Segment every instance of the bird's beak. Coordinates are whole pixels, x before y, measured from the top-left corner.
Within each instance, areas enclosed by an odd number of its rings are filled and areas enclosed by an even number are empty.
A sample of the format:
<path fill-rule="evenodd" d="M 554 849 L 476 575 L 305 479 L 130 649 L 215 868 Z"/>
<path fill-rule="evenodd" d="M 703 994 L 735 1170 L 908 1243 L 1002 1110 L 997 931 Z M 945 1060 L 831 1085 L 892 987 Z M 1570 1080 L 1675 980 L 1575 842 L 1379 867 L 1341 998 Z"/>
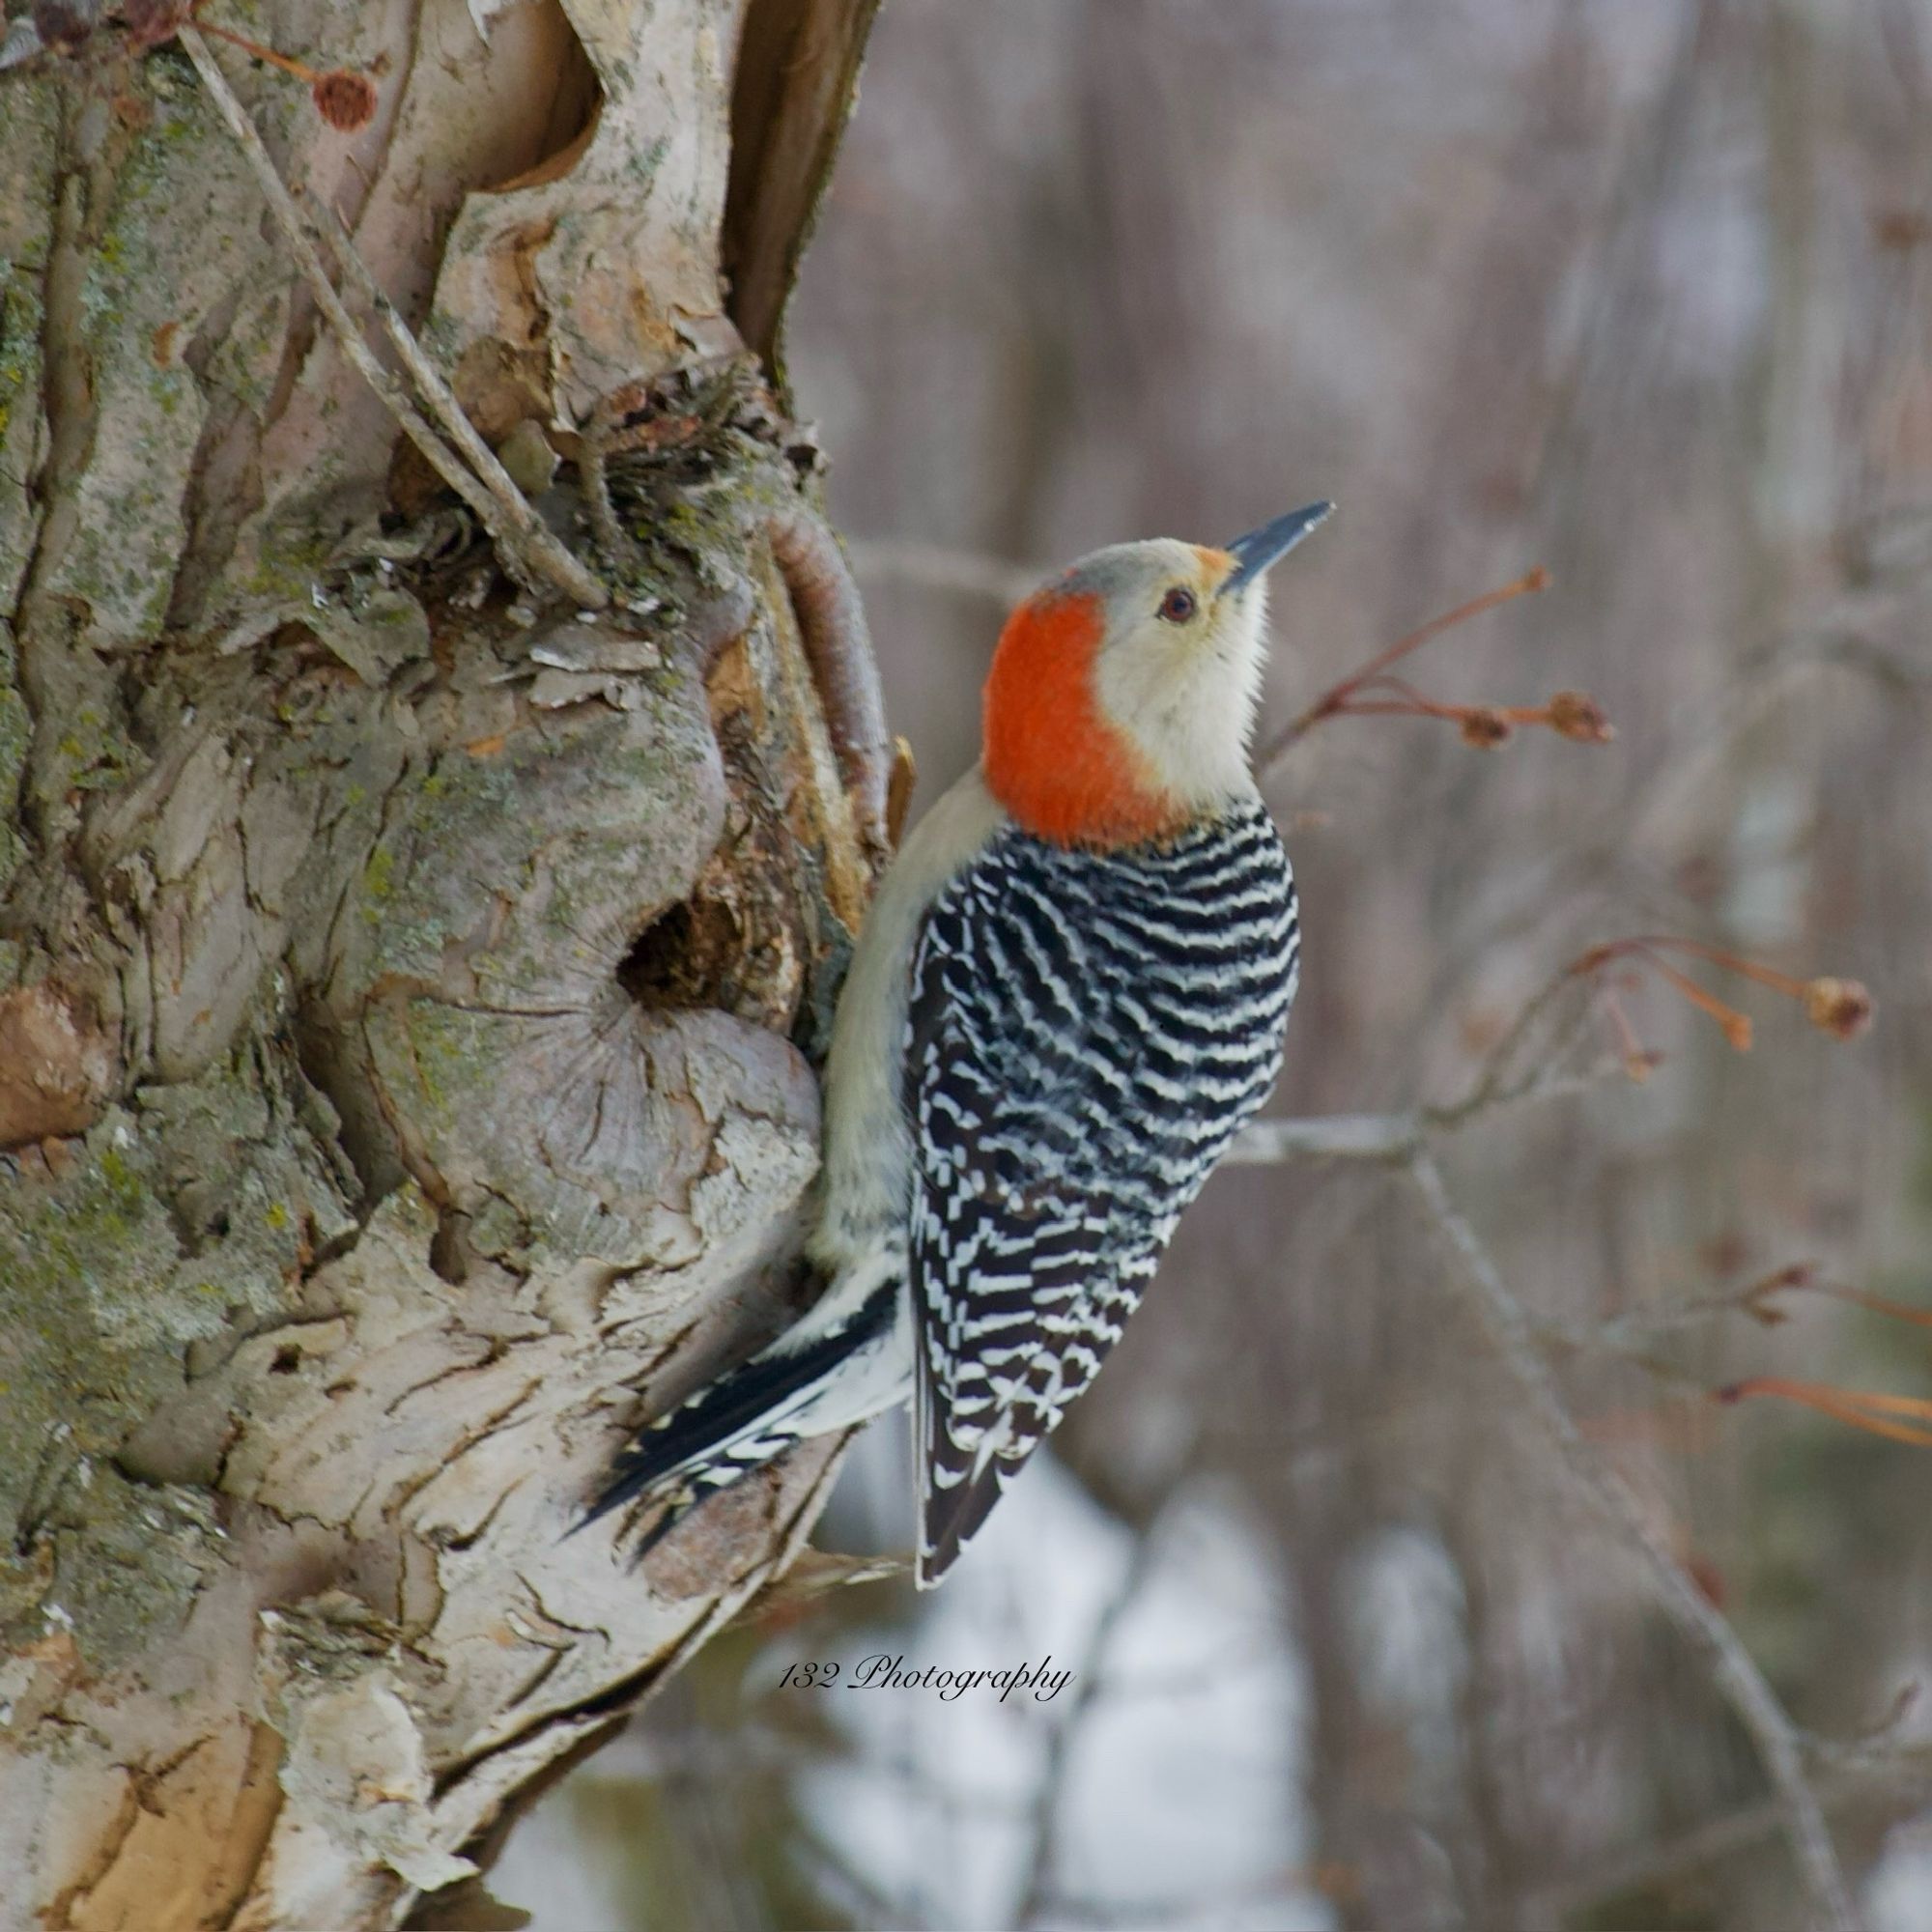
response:
<path fill-rule="evenodd" d="M 1225 547 L 1236 561 L 1235 568 L 1221 582 L 1217 595 L 1236 594 L 1294 548 L 1334 511 L 1334 504 L 1328 501 L 1319 501 L 1264 525 Z"/>

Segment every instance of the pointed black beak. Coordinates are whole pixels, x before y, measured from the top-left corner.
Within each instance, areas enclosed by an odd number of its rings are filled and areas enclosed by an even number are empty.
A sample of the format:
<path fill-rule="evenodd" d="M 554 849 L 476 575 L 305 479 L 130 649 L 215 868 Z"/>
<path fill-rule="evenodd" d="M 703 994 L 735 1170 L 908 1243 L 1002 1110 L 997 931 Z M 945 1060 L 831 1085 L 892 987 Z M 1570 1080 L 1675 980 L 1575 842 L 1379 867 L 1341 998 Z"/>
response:
<path fill-rule="evenodd" d="M 1219 596 L 1237 592 L 1293 549 L 1334 511 L 1334 504 L 1328 501 L 1318 501 L 1268 523 L 1234 541 L 1225 548 L 1236 560 L 1235 568 L 1219 586 Z"/>

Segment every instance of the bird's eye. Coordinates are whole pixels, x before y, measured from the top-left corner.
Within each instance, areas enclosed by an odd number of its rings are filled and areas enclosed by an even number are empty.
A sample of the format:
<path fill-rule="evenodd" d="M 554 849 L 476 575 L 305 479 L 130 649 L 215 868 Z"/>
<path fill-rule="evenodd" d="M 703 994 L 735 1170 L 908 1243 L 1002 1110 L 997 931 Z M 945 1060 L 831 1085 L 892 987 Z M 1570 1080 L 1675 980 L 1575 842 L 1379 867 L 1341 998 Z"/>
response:
<path fill-rule="evenodd" d="M 1193 617 L 1197 610 L 1197 599 L 1192 591 L 1177 584 L 1166 591 L 1158 609 L 1158 614 L 1162 619 L 1176 623 L 1185 623 Z"/>

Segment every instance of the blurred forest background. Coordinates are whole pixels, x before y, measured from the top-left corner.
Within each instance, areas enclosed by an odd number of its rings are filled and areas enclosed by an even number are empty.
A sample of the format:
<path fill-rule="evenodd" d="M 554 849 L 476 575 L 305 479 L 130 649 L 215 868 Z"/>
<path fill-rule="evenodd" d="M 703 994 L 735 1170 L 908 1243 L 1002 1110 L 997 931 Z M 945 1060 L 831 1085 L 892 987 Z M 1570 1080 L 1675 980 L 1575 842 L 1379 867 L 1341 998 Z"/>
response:
<path fill-rule="evenodd" d="M 793 313 L 789 373 L 835 459 L 831 498 L 866 587 L 895 724 L 917 748 L 925 805 L 975 753 L 978 687 L 1008 598 L 1096 544 L 1155 533 L 1213 542 L 1320 495 L 1342 513 L 1275 581 L 1271 726 L 1422 619 L 1543 563 L 1556 582 L 1434 643 L 1407 668 L 1434 697 L 1526 704 L 1586 689 L 1618 729 L 1602 749 L 1529 730 L 1489 754 L 1425 719 L 1337 719 L 1299 743 L 1269 782 L 1305 895 L 1306 972 L 1276 1112 L 1303 1117 L 1455 1100 L 1525 1003 L 1591 944 L 1635 933 L 1689 934 L 1795 975 L 1856 975 L 1878 1000 L 1876 1029 L 1842 1046 L 1765 988 L 1683 961 L 1756 1023 L 1747 1054 L 1653 974 L 1567 983 L 1584 1059 L 1640 1043 L 1655 1070 L 1474 1122 L 1442 1147 L 1450 1185 L 1531 1313 L 1571 1405 L 1811 1734 L 1814 1778 L 1868 1920 L 1883 1932 L 1932 1927 L 1932 1687 L 1931 1453 L 1772 1398 L 1721 1406 L 1710 1392 L 1748 1376 L 1932 1396 L 1932 1333 L 1836 1294 L 1746 1293 L 1779 1269 L 1932 1311 L 1932 4 L 1918 0 L 887 0 L 855 122 Z M 1445 1287 L 1442 1245 L 1382 1167 L 1333 1160 L 1227 1171 L 1212 1182 L 1117 1357 L 944 1593 L 874 1582 L 726 1636 L 519 1828 L 492 1884 L 543 1932 L 876 1926 L 1784 1928 L 1809 1919 L 1756 1754 L 1628 1559 L 1566 1503 L 1509 1383 Z M 883 1652 L 952 1668 L 1040 1661 L 1080 1673 L 1053 1703 L 777 1689 L 785 1663 Z M 895 1423 L 862 1443 L 817 1542 L 843 1551 L 904 1548 L 909 1479 Z"/>

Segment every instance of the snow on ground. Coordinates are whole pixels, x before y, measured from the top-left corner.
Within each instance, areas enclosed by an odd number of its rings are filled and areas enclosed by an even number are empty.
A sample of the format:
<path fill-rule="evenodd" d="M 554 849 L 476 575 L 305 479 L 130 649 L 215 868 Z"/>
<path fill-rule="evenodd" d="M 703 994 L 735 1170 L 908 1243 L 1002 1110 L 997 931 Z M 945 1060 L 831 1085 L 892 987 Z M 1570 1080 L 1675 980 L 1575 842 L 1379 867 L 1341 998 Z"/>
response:
<path fill-rule="evenodd" d="M 799 1795 L 818 1833 L 924 1922 L 940 1927 L 1008 1925 L 1026 1884 L 1036 1832 L 1037 1801 L 1055 1728 L 1070 1717 L 1078 1726 L 1066 1753 L 1052 1892 L 1109 1913 L 1148 1914 L 1167 1923 L 1293 1932 L 1334 1923 L 1328 1903 L 1289 1877 L 1309 1861 L 1299 1792 L 1305 1696 L 1298 1665 L 1283 1639 L 1277 1585 L 1236 1515 L 1205 1492 L 1182 1499 L 1158 1527 L 1147 1570 L 1112 1632 L 1096 1695 L 1078 1705 L 1097 1626 L 1128 1578 L 1134 1538 L 1096 1506 L 1047 1453 L 1035 1460 L 942 1590 L 921 1601 L 914 1623 L 867 1631 L 840 1645 L 852 1663 L 876 1654 L 904 1655 L 906 1670 L 1043 1666 L 1080 1673 L 1052 1698 L 977 1689 L 947 1702 L 929 1688 L 862 1689 L 830 1692 L 835 1719 L 855 1748 L 850 1761 L 807 1772 Z M 778 1644 L 762 1666 L 774 1683 L 796 1648 Z"/>

